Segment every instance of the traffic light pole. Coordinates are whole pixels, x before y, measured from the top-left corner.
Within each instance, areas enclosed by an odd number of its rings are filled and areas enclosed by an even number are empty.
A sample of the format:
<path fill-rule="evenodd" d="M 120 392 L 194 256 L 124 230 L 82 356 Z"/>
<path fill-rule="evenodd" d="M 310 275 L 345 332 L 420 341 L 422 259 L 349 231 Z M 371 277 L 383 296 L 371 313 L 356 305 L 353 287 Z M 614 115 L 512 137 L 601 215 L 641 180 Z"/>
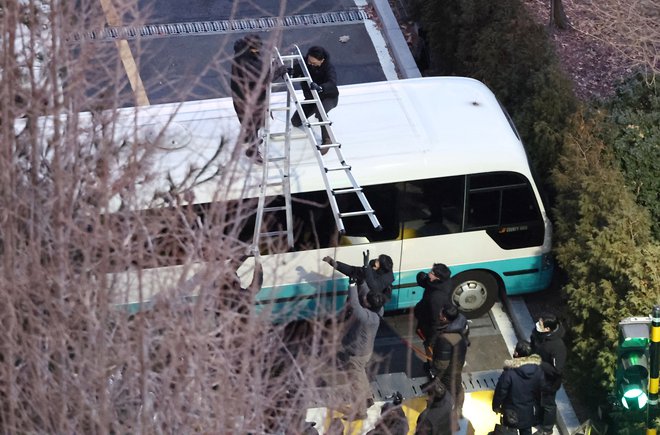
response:
<path fill-rule="evenodd" d="M 657 431 L 655 419 L 658 415 L 658 410 L 660 366 L 660 306 L 656 305 L 653 309 L 651 319 L 650 341 L 649 354 L 650 363 L 649 382 L 649 400 L 647 408 L 647 426 L 646 435 L 656 435 Z"/>

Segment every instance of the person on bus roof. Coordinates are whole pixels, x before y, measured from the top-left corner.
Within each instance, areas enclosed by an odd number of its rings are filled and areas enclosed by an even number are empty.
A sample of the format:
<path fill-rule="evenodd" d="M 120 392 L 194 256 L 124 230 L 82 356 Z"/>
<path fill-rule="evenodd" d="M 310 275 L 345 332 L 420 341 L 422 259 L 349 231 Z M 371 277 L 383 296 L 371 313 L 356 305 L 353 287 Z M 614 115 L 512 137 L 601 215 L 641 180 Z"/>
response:
<path fill-rule="evenodd" d="M 310 100 L 314 98 L 312 90 L 317 92 L 326 113 L 337 106 L 338 102 L 339 91 L 337 87 L 337 76 L 334 66 L 330 61 L 330 56 L 325 48 L 318 46 L 313 46 L 309 48 L 305 57 L 307 68 L 311 77 L 312 83 L 301 82 L 301 85 L 305 99 Z M 308 118 L 313 114 L 321 121 L 321 117 L 315 104 L 307 104 L 302 107 L 306 118 Z M 321 129 L 322 135 L 322 145 L 328 145 L 332 143 L 327 129 L 324 125 Z M 299 128 L 302 124 L 302 119 L 297 111 L 293 116 L 291 120 L 292 125 Z M 293 70 L 293 77 L 300 77 L 304 76 L 301 64 L 295 64 Z M 326 154 L 329 148 L 321 148 L 321 154 Z"/>
<path fill-rule="evenodd" d="M 327 263 L 356 283 L 360 286 L 361 282 L 365 282 L 369 290 L 380 292 L 385 298 L 385 303 L 391 299 L 392 291 L 392 285 L 394 281 L 393 268 L 393 261 L 390 256 L 383 254 L 379 255 L 377 259 L 369 260 L 369 250 L 363 251 L 363 266 L 352 266 L 334 259 L 328 256 L 324 257 L 323 261 Z"/>
<path fill-rule="evenodd" d="M 264 125 L 265 117 L 267 90 L 270 81 L 272 81 L 286 73 L 287 69 L 283 64 L 273 70 L 270 61 L 270 53 L 262 53 L 262 40 L 258 34 L 250 34 L 234 42 L 234 55 L 232 63 L 230 84 L 233 104 L 241 126 L 241 132 L 238 140 L 242 138 L 248 146 L 245 153 L 248 157 L 254 158 L 256 162 L 262 162 L 258 147 L 259 143 L 258 131 Z"/>

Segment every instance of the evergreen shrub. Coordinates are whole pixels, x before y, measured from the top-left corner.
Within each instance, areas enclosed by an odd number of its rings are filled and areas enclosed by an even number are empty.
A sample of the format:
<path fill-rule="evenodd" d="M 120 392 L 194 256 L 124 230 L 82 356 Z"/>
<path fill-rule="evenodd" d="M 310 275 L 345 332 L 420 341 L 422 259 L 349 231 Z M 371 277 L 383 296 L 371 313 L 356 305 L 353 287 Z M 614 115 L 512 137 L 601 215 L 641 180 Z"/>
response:
<path fill-rule="evenodd" d="M 559 264 L 566 273 L 568 281 L 564 288 L 568 298 L 569 331 L 572 344 L 570 359 L 574 377 L 571 381 L 596 403 L 612 388 L 616 363 L 615 351 L 618 335 L 617 324 L 624 317 L 649 315 L 653 305 L 660 303 L 660 246 L 651 235 L 651 221 L 648 211 L 636 203 L 634 195 L 624 187 L 623 176 L 609 147 L 599 137 L 599 120 L 578 119 L 563 149 L 558 166 L 552 175 L 557 191 L 555 211 L 555 250 Z"/>
<path fill-rule="evenodd" d="M 660 87 L 656 81 L 651 81 L 642 74 L 635 74 L 620 85 L 615 96 L 605 106 L 609 113 L 609 120 L 612 124 L 609 133 L 605 139 L 611 144 L 623 170 L 626 184 L 635 195 L 638 203 L 648 209 L 652 217 L 654 237 L 660 241 L 660 92 Z"/>

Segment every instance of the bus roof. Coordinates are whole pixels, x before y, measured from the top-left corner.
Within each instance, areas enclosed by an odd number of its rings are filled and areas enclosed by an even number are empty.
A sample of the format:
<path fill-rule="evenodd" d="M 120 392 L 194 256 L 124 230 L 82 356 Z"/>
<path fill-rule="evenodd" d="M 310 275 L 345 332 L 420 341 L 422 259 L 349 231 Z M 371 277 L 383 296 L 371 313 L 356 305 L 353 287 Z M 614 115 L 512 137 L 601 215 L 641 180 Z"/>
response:
<path fill-rule="evenodd" d="M 474 79 L 458 77 L 429 77 L 423 78 L 351 85 L 340 88 L 339 105 L 329 113 L 335 137 L 342 145 L 341 150 L 359 184 L 368 185 L 416 179 L 505 170 L 531 175 L 523 146 L 494 95 L 485 85 Z M 155 191 L 167 191 L 168 180 L 209 179 L 190 187 L 194 197 L 188 196 L 190 202 L 201 203 L 255 196 L 262 174 L 262 166 L 253 164 L 240 149 L 235 153 L 238 158 L 230 159 L 239 130 L 239 125 L 230 98 L 120 109 L 116 135 L 136 136 L 134 124 L 122 129 L 122 119 L 139 120 L 138 136 L 152 140 L 158 137 L 160 147 L 157 155 L 150 159 L 154 176 L 141 186 L 137 208 L 149 208 Z M 324 190 L 324 186 L 315 154 L 302 130 L 294 129 L 291 147 L 291 192 Z M 274 112 L 275 116 L 271 121 L 271 131 L 284 131 L 285 112 Z M 337 166 L 336 153 L 331 150 L 323 159 L 327 166 Z M 333 181 L 330 173 L 331 184 L 335 187 L 348 186 L 345 177 Z M 282 149 L 282 141 L 270 141 L 275 152 Z M 274 94 L 273 99 L 283 101 L 284 94 Z M 194 178 L 189 175 L 195 171 L 199 172 Z M 218 153 L 222 137 L 224 145 Z"/>

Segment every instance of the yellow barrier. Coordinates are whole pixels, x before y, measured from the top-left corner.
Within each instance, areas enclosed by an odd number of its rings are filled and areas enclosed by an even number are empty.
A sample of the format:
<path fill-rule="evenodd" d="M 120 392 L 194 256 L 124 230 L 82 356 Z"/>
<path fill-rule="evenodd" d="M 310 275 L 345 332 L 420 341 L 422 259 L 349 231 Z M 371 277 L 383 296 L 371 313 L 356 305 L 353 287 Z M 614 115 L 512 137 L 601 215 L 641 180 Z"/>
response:
<path fill-rule="evenodd" d="M 463 410 L 463 417 L 470 421 L 472 430 L 461 432 L 465 434 L 486 435 L 495 428 L 495 424 L 499 422 L 499 416 L 491 411 L 491 407 L 493 392 L 492 390 L 485 390 L 466 394 Z M 413 435 L 415 431 L 417 419 L 427 405 L 426 397 L 415 397 L 404 400 L 402 407 L 409 423 L 409 435 Z M 368 429 L 372 428 L 377 420 L 378 413 L 374 414 L 374 409 L 372 408 L 366 420 L 355 420 L 353 421 L 341 420 L 344 430 L 343 435 L 360 435 L 366 433 Z M 326 433 L 333 418 L 342 418 L 343 414 L 335 410 L 334 412 L 325 414 L 322 424 L 317 424 L 317 428 L 320 433 Z"/>

